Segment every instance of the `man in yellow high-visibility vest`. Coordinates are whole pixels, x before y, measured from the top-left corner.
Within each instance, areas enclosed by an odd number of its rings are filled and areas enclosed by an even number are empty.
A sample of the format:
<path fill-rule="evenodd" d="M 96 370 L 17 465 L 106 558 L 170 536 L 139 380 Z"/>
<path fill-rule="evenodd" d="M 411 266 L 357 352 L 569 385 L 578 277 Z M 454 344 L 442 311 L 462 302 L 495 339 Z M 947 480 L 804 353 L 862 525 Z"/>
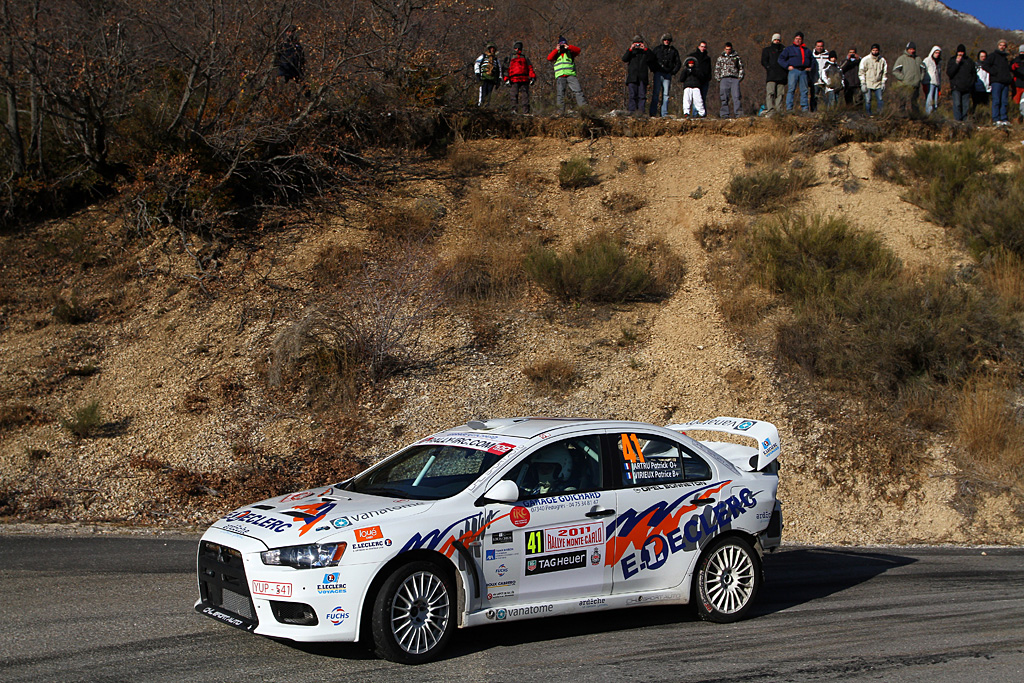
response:
<path fill-rule="evenodd" d="M 564 37 L 560 36 L 557 45 L 548 56 L 547 60 L 553 63 L 556 87 L 556 104 L 560 110 L 564 107 L 566 85 L 571 89 L 576 99 L 577 105 L 582 108 L 586 103 L 575 69 L 575 59 L 581 52 L 580 48 L 570 45 Z"/>

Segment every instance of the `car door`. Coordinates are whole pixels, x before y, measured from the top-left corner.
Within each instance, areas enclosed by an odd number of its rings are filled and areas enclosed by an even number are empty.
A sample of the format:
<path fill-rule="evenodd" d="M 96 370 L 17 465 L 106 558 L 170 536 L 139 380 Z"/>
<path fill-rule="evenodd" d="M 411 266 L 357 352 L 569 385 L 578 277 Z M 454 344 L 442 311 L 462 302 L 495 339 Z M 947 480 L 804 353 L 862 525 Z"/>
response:
<path fill-rule="evenodd" d="M 486 585 L 484 606 L 499 607 L 538 603 L 569 598 L 607 595 L 611 587 L 611 567 L 605 563 L 605 522 L 614 513 L 616 492 L 605 490 L 606 474 L 600 434 L 568 437 L 544 444 L 529 453 L 501 478 L 515 481 L 520 491 L 520 499 L 510 510 L 508 504 L 487 504 L 487 519 L 494 519 L 483 539 L 483 572 Z"/>
<path fill-rule="evenodd" d="M 613 593 L 624 593 L 671 588 L 678 585 L 696 558 L 698 538 L 684 528 L 701 514 L 706 506 L 715 502 L 717 492 L 724 484 L 715 481 L 713 465 L 678 441 L 666 435 L 631 431 L 618 431 L 608 435 L 607 449 L 618 475 L 617 513 L 608 526 L 608 561 L 613 567 Z"/>

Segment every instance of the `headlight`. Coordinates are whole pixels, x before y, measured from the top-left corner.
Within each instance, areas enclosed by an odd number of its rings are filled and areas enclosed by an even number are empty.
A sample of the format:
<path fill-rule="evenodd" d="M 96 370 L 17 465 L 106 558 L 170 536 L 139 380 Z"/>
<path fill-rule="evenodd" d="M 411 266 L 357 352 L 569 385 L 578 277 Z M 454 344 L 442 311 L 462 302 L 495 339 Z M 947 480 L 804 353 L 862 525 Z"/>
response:
<path fill-rule="evenodd" d="M 346 542 L 317 544 L 284 547 L 261 552 L 261 560 L 266 565 L 289 566 L 298 569 L 320 568 L 334 566 L 339 563 L 347 546 Z"/>

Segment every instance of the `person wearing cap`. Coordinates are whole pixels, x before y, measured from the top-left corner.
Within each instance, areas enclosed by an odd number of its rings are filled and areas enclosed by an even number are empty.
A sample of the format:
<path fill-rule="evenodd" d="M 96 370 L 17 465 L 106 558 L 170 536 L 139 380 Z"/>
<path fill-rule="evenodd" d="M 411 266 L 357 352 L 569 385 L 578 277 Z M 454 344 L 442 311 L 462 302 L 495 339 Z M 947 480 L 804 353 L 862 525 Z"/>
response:
<path fill-rule="evenodd" d="M 907 45 L 905 52 L 897 60 L 892 70 L 892 77 L 898 84 L 902 93 L 906 100 L 909 113 L 914 114 L 919 112 L 918 100 L 920 93 L 920 87 L 925 75 L 925 67 L 921 58 L 917 55 L 915 42 L 911 41 Z"/>
<path fill-rule="evenodd" d="M 626 97 L 627 111 L 638 116 L 646 112 L 646 96 L 651 60 L 651 51 L 647 48 L 646 43 L 641 35 L 635 35 L 630 46 L 622 57 L 622 61 L 627 64 L 626 88 L 627 93 Z"/>
<path fill-rule="evenodd" d="M 975 85 L 976 77 L 976 70 L 974 62 L 967 56 L 966 48 L 963 44 L 959 44 L 956 49 L 955 55 L 948 60 L 946 72 L 950 82 L 951 96 L 953 107 L 955 121 L 964 121 L 968 114 Z"/>
<path fill-rule="evenodd" d="M 278 75 L 286 83 L 292 80 L 302 82 L 304 78 L 305 60 L 304 49 L 296 33 L 298 28 L 294 25 L 288 25 L 284 30 L 278 42 L 275 52 L 275 64 Z"/>
<path fill-rule="evenodd" d="M 779 58 L 784 49 L 780 33 L 774 33 L 771 39 L 771 43 L 762 50 L 761 63 L 766 72 L 766 97 L 764 113 L 766 116 L 782 112 L 785 104 L 785 96 L 788 77 L 788 72 L 779 62 Z"/>
<path fill-rule="evenodd" d="M 478 106 L 484 106 L 488 101 L 491 93 L 502 81 L 503 75 L 500 61 L 497 56 L 497 47 L 495 43 L 489 41 L 485 47 L 485 52 L 476 59 L 474 66 L 474 72 L 480 84 L 479 89 Z"/>
<path fill-rule="evenodd" d="M 871 46 L 870 54 L 862 59 L 858 73 L 862 91 L 864 95 L 865 113 L 870 116 L 872 114 L 871 107 L 872 96 L 876 99 L 877 103 L 875 114 L 880 114 L 883 106 L 882 97 L 887 77 L 887 62 L 881 55 L 880 45 L 876 43 Z"/>
<path fill-rule="evenodd" d="M 536 74 L 530 60 L 523 55 L 523 41 L 515 41 L 513 45 L 513 51 L 504 64 L 505 82 L 510 88 L 511 109 L 513 113 L 530 114 L 530 86 L 536 81 Z"/>
<path fill-rule="evenodd" d="M 725 42 L 723 53 L 716 60 L 714 76 L 720 83 L 720 100 L 721 104 L 719 116 L 723 118 L 730 118 L 730 110 L 729 101 L 731 95 L 732 103 L 732 117 L 737 118 L 742 114 L 740 83 L 745 76 L 743 63 L 739 55 L 734 52 L 731 42 Z"/>
<path fill-rule="evenodd" d="M 925 107 L 926 114 L 929 114 L 937 108 L 941 90 L 941 48 L 937 45 L 932 48 L 927 57 L 923 60 L 925 66 L 927 77 L 927 91 Z"/>
<path fill-rule="evenodd" d="M 808 79 L 812 66 L 812 59 L 810 51 L 803 43 L 804 37 L 803 32 L 796 32 L 792 44 L 786 47 L 779 56 L 778 61 L 781 66 L 787 69 L 788 76 L 787 80 L 786 111 L 793 111 L 795 95 L 799 89 L 800 106 L 803 111 L 808 111 L 809 105 L 809 99 L 808 95 L 809 85 Z"/>
<path fill-rule="evenodd" d="M 1018 106 L 1022 122 L 1024 122 L 1024 90 L 1024 43 L 1022 43 L 1018 50 L 1018 54 L 1010 64 L 1011 70 L 1014 76 L 1015 93 L 1013 99 Z"/>
<path fill-rule="evenodd" d="M 982 63 L 983 68 L 989 73 L 991 88 L 991 110 L 992 122 L 996 125 L 1008 125 L 1008 108 L 1009 92 L 1013 82 L 1013 73 L 1010 67 L 1009 56 L 1007 50 L 1008 44 L 1006 40 L 999 40 L 996 50 L 989 54 Z"/>
<path fill-rule="evenodd" d="M 854 96 L 861 88 L 859 74 L 859 68 L 861 60 L 858 54 L 856 47 L 850 47 L 846 58 L 840 67 L 842 72 L 844 84 L 844 98 L 845 102 L 848 106 L 853 104 Z"/>
<path fill-rule="evenodd" d="M 652 117 L 659 115 L 664 117 L 668 115 L 668 107 L 671 78 L 676 75 L 682 67 L 682 63 L 679 52 L 672 44 L 673 38 L 670 33 L 665 33 L 661 36 L 660 44 L 653 48 L 650 63 L 653 74 L 653 82 L 651 86 L 650 108 L 649 113 Z"/>
<path fill-rule="evenodd" d="M 569 44 L 564 36 L 559 36 L 557 45 L 547 57 L 547 61 L 552 62 L 553 66 L 556 86 L 556 105 L 561 111 L 564 107 L 566 86 L 572 91 L 579 107 L 585 106 L 586 102 L 576 73 L 575 60 L 581 52 L 581 48 Z"/>

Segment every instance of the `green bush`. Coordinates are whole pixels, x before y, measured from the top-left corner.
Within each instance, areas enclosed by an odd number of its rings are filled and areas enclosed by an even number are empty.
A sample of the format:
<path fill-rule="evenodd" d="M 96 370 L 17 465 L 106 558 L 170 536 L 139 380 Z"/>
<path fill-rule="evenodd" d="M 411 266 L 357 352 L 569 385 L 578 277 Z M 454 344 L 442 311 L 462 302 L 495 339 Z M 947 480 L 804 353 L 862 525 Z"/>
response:
<path fill-rule="evenodd" d="M 575 156 L 566 161 L 561 162 L 558 174 L 559 185 L 564 189 L 577 189 L 594 185 L 598 182 L 589 158 L 581 156 Z"/>
<path fill-rule="evenodd" d="M 76 410 L 72 418 L 61 420 L 61 426 L 79 438 L 84 438 L 93 434 L 104 424 L 99 401 L 93 401 Z"/>
<path fill-rule="evenodd" d="M 773 209 L 796 197 L 801 191 L 813 185 L 816 181 L 814 173 L 810 169 L 794 168 L 786 172 L 776 169 L 764 169 L 732 177 L 724 193 L 727 202 L 744 209 L 756 211 L 764 211 Z"/>
<path fill-rule="evenodd" d="M 988 137 L 979 136 L 954 144 L 922 144 L 915 147 L 912 153 L 904 157 L 903 163 L 910 175 L 919 181 L 908 193 L 908 199 L 927 211 L 934 222 L 943 225 L 954 225 L 958 204 L 979 191 L 985 180 L 985 174 L 1006 158 L 1006 152 Z"/>
<path fill-rule="evenodd" d="M 527 254 L 525 265 L 526 272 L 536 283 L 555 297 L 565 300 L 617 303 L 629 300 L 655 299 L 664 296 L 682 276 L 685 270 L 678 258 L 661 241 L 653 241 L 637 253 L 631 253 L 623 239 L 608 232 L 600 232 L 573 245 L 563 255 L 545 247 L 537 247 Z"/>

